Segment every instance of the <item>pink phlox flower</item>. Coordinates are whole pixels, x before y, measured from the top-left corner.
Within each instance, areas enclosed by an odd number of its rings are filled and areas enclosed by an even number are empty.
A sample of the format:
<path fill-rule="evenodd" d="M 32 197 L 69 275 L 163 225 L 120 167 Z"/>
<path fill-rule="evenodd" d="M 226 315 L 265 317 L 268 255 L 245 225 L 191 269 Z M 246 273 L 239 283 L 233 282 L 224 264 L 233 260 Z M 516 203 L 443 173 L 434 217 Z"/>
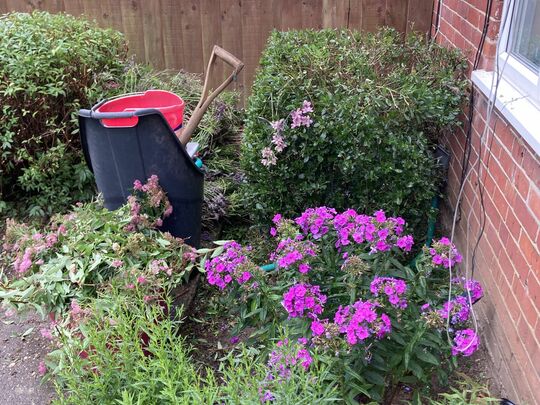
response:
<path fill-rule="evenodd" d="M 43 361 L 41 361 L 38 366 L 38 373 L 42 376 L 46 374 L 47 372 L 47 367 Z"/>
<path fill-rule="evenodd" d="M 467 329 L 457 331 L 455 336 L 453 340 L 454 344 L 452 348 L 452 355 L 456 356 L 460 354 L 466 357 L 471 356 L 478 349 L 480 341 L 478 336 L 473 329 Z"/>
<path fill-rule="evenodd" d="M 322 294 L 319 286 L 300 283 L 292 286 L 283 296 L 282 304 L 288 313 L 290 318 L 294 318 L 307 316 L 315 320 L 323 311 L 323 306 L 326 302 L 327 298 L 326 295 Z"/>
<path fill-rule="evenodd" d="M 266 147 L 262 149 L 261 153 L 262 157 L 261 162 L 264 166 L 268 167 L 271 166 L 276 165 L 277 161 L 277 158 L 273 150 L 269 147 Z"/>
<path fill-rule="evenodd" d="M 313 112 L 313 108 L 311 102 L 307 100 L 304 100 L 303 102 L 302 109 L 302 113 L 305 114 L 310 113 L 308 112 Z"/>
<path fill-rule="evenodd" d="M 115 268 L 119 268 L 123 266 L 124 262 L 123 261 L 119 259 L 116 259 L 111 262 L 111 266 Z"/>
<path fill-rule="evenodd" d="M 285 148 L 287 146 L 284 139 L 282 135 L 276 134 L 274 134 L 272 138 L 272 144 L 274 144 L 276 152 L 282 152 Z"/>

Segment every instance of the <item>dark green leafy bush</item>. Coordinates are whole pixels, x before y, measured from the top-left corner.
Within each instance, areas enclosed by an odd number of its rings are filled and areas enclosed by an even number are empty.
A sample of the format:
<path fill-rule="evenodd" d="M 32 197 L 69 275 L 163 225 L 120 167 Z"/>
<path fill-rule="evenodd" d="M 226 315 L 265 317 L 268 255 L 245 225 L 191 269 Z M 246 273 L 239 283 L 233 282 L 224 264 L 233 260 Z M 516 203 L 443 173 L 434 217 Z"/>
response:
<path fill-rule="evenodd" d="M 273 32 L 263 55 L 248 104 L 241 164 L 249 180 L 245 195 L 258 218 L 269 218 L 275 212 L 291 215 L 300 213 L 306 206 L 327 205 L 340 209 L 350 206 L 369 213 L 380 207 L 393 214 L 400 213 L 415 227 L 424 219 L 437 185 L 437 170 L 432 152 L 439 133 L 457 124 L 459 111 L 464 92 L 463 60 L 458 53 L 424 41 L 421 37 L 409 36 L 404 40 L 396 31 L 386 29 L 374 34 L 332 30 Z M 270 123 L 290 117 L 291 112 L 302 106 L 304 99 L 312 103 L 312 126 L 285 126 L 283 136 L 286 146 L 281 153 L 276 153 L 276 163 L 266 166 L 261 163 L 263 149 L 272 146 L 271 140 L 274 133 Z"/>
<path fill-rule="evenodd" d="M 91 181 L 91 174 L 79 161 L 77 111 L 81 105 L 87 105 L 107 94 L 114 85 L 112 78 L 120 76 L 123 72 L 127 54 L 127 48 L 123 35 L 115 31 L 98 28 L 96 24 L 66 15 L 53 15 L 43 12 L 35 12 L 31 14 L 15 13 L 0 18 L 0 105 L 2 109 L 0 124 L 0 207 L 6 209 L 8 201 L 20 203 L 34 215 L 50 214 L 60 207 L 87 196 Z"/>

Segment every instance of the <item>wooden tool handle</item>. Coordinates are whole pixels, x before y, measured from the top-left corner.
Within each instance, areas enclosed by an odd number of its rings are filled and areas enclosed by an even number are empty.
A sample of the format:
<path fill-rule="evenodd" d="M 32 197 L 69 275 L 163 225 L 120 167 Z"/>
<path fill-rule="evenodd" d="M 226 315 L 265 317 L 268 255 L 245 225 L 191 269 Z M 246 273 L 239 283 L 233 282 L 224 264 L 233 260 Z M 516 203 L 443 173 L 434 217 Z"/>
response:
<path fill-rule="evenodd" d="M 185 146 L 190 140 L 201 119 L 211 103 L 232 81 L 236 79 L 237 74 L 243 69 L 244 65 L 239 59 L 219 46 L 215 45 L 210 58 L 206 72 L 203 90 L 201 97 L 197 106 L 194 110 L 186 126 L 177 132 L 180 142 Z M 208 94 L 209 79 L 214 69 L 215 61 L 218 57 L 228 64 L 233 68 L 233 71 L 217 89 Z"/>

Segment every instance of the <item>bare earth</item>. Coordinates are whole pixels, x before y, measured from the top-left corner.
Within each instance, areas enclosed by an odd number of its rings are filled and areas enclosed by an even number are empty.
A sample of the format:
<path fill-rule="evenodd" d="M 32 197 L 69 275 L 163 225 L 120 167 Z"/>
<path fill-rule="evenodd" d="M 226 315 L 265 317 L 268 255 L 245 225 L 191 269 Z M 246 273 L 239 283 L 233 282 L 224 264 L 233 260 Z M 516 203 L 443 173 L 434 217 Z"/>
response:
<path fill-rule="evenodd" d="M 7 318 L 3 310 L 0 313 L 0 405 L 38 405 L 49 404 L 54 397 L 54 389 L 50 383 L 41 383 L 41 377 L 38 372 L 38 366 L 48 351 L 49 343 L 40 333 L 40 329 L 47 326 L 47 322 L 43 321 L 37 314 L 29 314 L 24 316 L 14 315 Z M 27 333 L 30 328 L 34 329 Z M 26 332 L 26 336 L 22 336 Z"/>

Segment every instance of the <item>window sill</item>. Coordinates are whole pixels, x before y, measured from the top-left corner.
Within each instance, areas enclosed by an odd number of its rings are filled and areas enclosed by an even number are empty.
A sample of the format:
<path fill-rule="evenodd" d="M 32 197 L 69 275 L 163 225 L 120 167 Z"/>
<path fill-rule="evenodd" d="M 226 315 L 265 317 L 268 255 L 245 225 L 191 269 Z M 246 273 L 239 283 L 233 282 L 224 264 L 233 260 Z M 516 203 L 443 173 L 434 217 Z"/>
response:
<path fill-rule="evenodd" d="M 514 87 L 507 81 L 504 78 L 500 81 L 495 102 L 495 106 L 498 111 L 514 128 L 532 148 L 536 154 L 540 154 L 540 107 Z M 494 73 L 483 70 L 477 70 L 472 73 L 472 82 L 486 97 L 490 96 L 492 82 L 495 86 Z"/>

